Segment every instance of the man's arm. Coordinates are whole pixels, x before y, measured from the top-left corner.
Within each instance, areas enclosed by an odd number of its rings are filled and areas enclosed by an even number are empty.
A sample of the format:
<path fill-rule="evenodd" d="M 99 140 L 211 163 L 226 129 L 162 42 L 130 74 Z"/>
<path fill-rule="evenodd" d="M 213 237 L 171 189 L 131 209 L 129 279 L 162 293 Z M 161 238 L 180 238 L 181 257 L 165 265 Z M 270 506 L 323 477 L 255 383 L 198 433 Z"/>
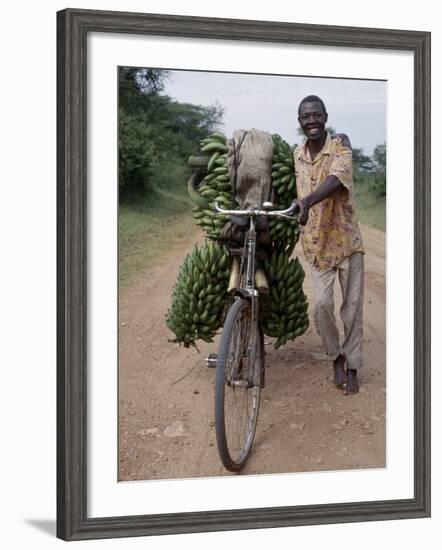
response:
<path fill-rule="evenodd" d="M 305 225 L 308 221 L 309 209 L 314 205 L 320 202 L 334 193 L 338 189 L 349 189 L 352 184 L 352 149 L 350 141 L 346 134 L 338 134 L 333 138 L 337 140 L 338 147 L 333 157 L 330 169 L 330 175 L 320 184 L 316 190 L 308 195 L 298 202 L 300 210 L 300 221 L 301 225 Z"/>
<path fill-rule="evenodd" d="M 344 187 L 338 178 L 334 175 L 330 175 L 325 180 L 317 189 L 302 199 L 297 200 L 300 211 L 300 224 L 304 225 L 308 222 L 309 209 L 313 206 L 331 195 L 339 188 Z"/>

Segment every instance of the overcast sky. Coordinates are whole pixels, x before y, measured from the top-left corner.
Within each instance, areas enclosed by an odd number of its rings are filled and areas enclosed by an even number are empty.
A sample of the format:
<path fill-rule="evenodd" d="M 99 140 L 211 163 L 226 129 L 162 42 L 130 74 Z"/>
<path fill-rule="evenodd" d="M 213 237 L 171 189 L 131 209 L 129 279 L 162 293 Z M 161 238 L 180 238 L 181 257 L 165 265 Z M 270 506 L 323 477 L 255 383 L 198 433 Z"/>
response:
<path fill-rule="evenodd" d="M 303 138 L 297 134 L 297 108 L 301 100 L 307 95 L 314 94 L 322 98 L 329 114 L 328 125 L 332 126 L 339 132 L 348 134 L 354 148 L 362 148 L 365 154 L 371 155 L 375 146 L 386 141 L 386 102 L 387 84 L 383 81 L 355 80 L 322 78 L 189 71 L 170 71 L 170 76 L 166 81 L 165 93 L 178 101 L 207 106 L 212 105 L 217 102 L 225 108 L 223 132 L 230 138 L 234 130 L 242 128 L 248 129 L 253 127 L 273 133 L 279 133 L 290 145 L 300 142 Z"/>

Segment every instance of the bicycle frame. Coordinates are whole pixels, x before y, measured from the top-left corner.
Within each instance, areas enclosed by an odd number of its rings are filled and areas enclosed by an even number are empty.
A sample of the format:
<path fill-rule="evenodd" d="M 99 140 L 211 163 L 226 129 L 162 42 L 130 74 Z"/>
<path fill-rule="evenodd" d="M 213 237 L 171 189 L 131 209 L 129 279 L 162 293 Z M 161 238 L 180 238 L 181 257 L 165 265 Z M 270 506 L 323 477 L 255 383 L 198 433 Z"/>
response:
<path fill-rule="evenodd" d="M 251 331 L 252 335 L 250 343 L 250 347 L 253 353 L 256 354 L 257 346 L 257 338 L 259 334 L 258 327 L 258 313 L 259 309 L 258 305 L 259 295 L 255 285 L 255 262 L 256 240 L 256 233 L 254 217 L 253 214 L 250 218 L 250 226 L 245 236 L 245 240 L 241 259 L 240 270 L 240 277 L 243 272 L 244 266 L 244 259 L 247 263 L 245 272 L 246 274 L 245 281 L 246 283 L 245 288 L 239 288 L 237 294 L 244 296 L 251 301 Z M 258 373 L 251 372 L 248 377 L 249 383 L 258 383 L 252 377 Z M 252 355 L 249 365 L 254 366 L 256 357 Z"/>
<path fill-rule="evenodd" d="M 297 202 L 295 199 L 288 209 L 275 211 L 267 210 L 252 209 L 244 210 L 230 210 L 220 208 L 218 202 L 215 200 L 215 209 L 218 214 L 226 214 L 245 217 L 246 215 L 250 220 L 250 226 L 245 237 L 245 243 L 241 260 L 240 273 L 242 273 L 244 257 L 246 250 L 247 252 L 246 286 L 243 290 L 252 300 L 252 305 L 258 295 L 255 285 L 255 264 L 256 236 L 255 219 L 257 216 L 274 217 L 284 217 L 289 219 L 293 219 L 292 215 L 297 207 Z"/>
<path fill-rule="evenodd" d="M 284 217 L 289 219 L 293 219 L 292 215 L 299 204 L 294 200 L 288 209 L 282 210 L 261 210 L 257 209 L 239 210 L 232 210 L 220 208 L 216 200 L 214 205 L 216 212 L 220 214 L 226 214 L 247 217 L 250 219 L 250 227 L 246 234 L 244 250 L 248 251 L 247 259 L 248 263 L 247 268 L 247 278 L 245 291 L 251 296 L 255 295 L 254 265 L 256 245 L 256 238 L 255 219 L 257 216 L 272 217 Z M 244 251 L 240 268 L 240 274 L 243 266 Z"/>
<path fill-rule="evenodd" d="M 256 262 L 258 258 L 256 222 L 258 216 L 279 215 L 285 216 L 295 210 L 295 202 L 287 210 L 270 212 L 271 203 L 263 203 L 264 211 L 256 210 L 222 210 L 215 201 L 215 210 L 224 214 L 239 215 L 249 218 L 249 225 L 245 233 L 239 268 L 239 276 L 234 294 L 234 300 L 227 313 L 219 347 L 219 358 L 216 362 L 215 391 L 215 421 L 218 450 L 223 466 L 232 471 L 239 471 L 244 465 L 249 455 L 255 433 L 259 409 L 261 390 L 265 385 L 265 356 L 262 327 L 260 326 L 259 303 L 259 293 L 255 280 Z M 212 358 L 208 358 L 208 366 L 215 362 Z"/>
<path fill-rule="evenodd" d="M 288 209 L 276 211 L 255 209 L 243 210 L 227 210 L 220 208 L 218 202 L 215 200 L 215 210 L 219 213 L 248 217 L 250 221 L 250 226 L 246 233 L 240 265 L 240 282 L 244 267 L 244 261 L 247 261 L 246 270 L 246 283 L 244 288 L 239 287 L 235 293 L 236 294 L 251 301 L 251 327 L 252 333 L 251 348 L 256 355 L 257 345 L 256 339 L 259 335 L 258 324 L 258 313 L 259 309 L 258 305 L 259 295 L 255 285 L 255 264 L 256 242 L 256 229 L 255 220 L 257 216 L 263 216 L 267 217 L 276 216 L 292 219 L 292 215 L 297 205 L 295 200 Z M 248 365 L 255 365 L 256 356 L 253 356 Z M 251 373 L 249 374 L 259 376 L 261 373 Z M 249 384 L 253 376 L 248 376 Z M 253 380 L 253 384 L 258 384 L 258 380 Z"/>

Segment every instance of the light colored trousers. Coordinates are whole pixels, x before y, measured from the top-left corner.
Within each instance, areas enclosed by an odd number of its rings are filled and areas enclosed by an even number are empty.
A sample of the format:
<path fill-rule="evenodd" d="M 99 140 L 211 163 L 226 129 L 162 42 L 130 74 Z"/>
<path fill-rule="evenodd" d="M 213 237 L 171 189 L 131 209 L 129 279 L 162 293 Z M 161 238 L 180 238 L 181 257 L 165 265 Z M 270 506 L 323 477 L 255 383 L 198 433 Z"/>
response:
<path fill-rule="evenodd" d="M 319 271 L 312 267 L 311 271 L 316 300 L 315 311 L 314 315 L 316 328 L 322 340 L 328 358 L 332 360 L 336 359 L 340 353 L 344 354 L 347 362 L 347 368 L 358 369 L 362 367 L 363 321 L 364 277 L 364 258 L 362 252 L 356 252 L 345 258 L 336 267 Z M 344 327 L 344 338 L 341 346 L 339 342 L 339 333 L 336 325 L 334 301 L 334 286 L 336 274 L 338 274 L 343 299 L 340 310 L 340 314 Z"/>

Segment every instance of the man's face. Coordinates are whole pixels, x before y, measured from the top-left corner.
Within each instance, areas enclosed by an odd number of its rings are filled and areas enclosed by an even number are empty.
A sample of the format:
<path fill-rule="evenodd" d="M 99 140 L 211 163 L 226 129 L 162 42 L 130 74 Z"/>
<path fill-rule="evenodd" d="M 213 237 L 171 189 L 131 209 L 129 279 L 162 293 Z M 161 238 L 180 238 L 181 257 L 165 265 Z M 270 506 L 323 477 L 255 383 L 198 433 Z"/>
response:
<path fill-rule="evenodd" d="M 325 125 L 329 116 L 324 112 L 320 103 L 316 101 L 313 102 L 306 102 L 301 104 L 298 119 L 299 123 L 306 137 L 311 140 L 319 140 L 325 135 Z"/>

